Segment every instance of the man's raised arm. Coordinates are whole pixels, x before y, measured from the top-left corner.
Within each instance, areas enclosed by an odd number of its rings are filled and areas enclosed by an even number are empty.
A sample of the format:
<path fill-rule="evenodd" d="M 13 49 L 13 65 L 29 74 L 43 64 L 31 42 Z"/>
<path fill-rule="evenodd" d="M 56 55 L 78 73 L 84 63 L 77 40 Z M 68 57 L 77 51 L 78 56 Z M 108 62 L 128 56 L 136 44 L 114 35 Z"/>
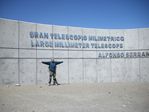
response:
<path fill-rule="evenodd" d="M 42 61 L 43 64 L 50 65 L 50 62 L 44 62 Z"/>
<path fill-rule="evenodd" d="M 55 60 L 56 65 L 63 63 L 63 61 L 58 62 L 56 61 Z"/>

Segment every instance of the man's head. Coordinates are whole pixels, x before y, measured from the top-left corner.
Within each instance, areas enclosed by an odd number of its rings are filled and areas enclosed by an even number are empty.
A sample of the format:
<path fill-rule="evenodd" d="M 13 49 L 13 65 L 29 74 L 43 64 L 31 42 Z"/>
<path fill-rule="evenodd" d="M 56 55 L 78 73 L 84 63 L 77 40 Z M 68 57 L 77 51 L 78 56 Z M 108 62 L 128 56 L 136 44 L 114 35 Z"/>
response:
<path fill-rule="evenodd" d="M 51 61 L 54 62 L 54 58 L 51 58 Z"/>

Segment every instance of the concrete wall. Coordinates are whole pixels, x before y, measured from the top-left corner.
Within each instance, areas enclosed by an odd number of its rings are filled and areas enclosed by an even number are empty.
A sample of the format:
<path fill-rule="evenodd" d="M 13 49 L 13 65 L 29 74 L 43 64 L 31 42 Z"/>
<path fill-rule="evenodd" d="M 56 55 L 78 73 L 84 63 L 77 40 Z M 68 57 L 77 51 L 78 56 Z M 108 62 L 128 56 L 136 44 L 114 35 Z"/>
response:
<path fill-rule="evenodd" d="M 122 51 L 124 52 L 129 51 L 134 51 L 138 52 L 145 51 L 149 51 L 149 28 L 131 29 L 122 29 L 124 30 L 116 29 L 102 29 L 84 28 L 64 26 L 48 25 L 31 23 L 27 22 L 18 21 L 14 20 L 0 19 L 0 84 L 18 84 L 16 83 L 25 84 L 47 84 L 49 72 L 48 71 L 48 67 L 40 62 L 43 61 L 50 61 L 50 58 L 54 57 L 58 61 L 63 61 L 65 62 L 57 67 L 57 78 L 60 83 L 91 83 L 114 82 L 149 82 L 149 71 L 148 67 L 149 63 L 149 57 L 139 58 L 106 58 L 102 59 L 97 57 L 99 53 L 113 52 Z M 30 32 L 36 32 L 57 33 L 61 34 L 84 35 L 88 36 L 93 35 L 98 36 L 124 36 L 125 40 L 123 43 L 123 48 L 118 48 L 114 49 L 110 48 L 105 49 L 103 48 L 72 48 L 40 47 L 35 47 L 31 46 L 31 41 L 36 42 L 36 40 L 41 41 L 45 40 L 47 39 L 40 38 L 34 39 L 30 38 Z M 58 40 L 50 38 L 46 40 L 52 42 L 57 42 L 59 41 L 71 43 L 72 42 L 87 43 L 91 44 L 92 42 L 95 43 L 100 44 L 100 41 L 93 41 L 85 40 L 87 41 L 63 40 Z M 116 43 L 114 42 L 108 41 L 107 43 Z"/>

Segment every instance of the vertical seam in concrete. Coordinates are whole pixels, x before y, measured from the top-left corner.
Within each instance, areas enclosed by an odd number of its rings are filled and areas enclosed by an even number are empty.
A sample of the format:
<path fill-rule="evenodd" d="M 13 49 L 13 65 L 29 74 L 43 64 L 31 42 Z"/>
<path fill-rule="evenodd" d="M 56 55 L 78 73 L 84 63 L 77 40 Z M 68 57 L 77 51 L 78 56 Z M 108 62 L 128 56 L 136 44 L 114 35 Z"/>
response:
<path fill-rule="evenodd" d="M 36 47 L 36 71 L 35 82 L 36 86 L 38 84 L 37 77 L 38 77 L 37 74 L 38 76 L 37 71 L 38 67 L 37 66 L 37 44 Z M 37 31 L 37 24 L 35 24 L 36 26 L 36 33 Z M 36 40 L 37 42 L 37 37 Z"/>
<path fill-rule="evenodd" d="M 126 58 L 124 58 L 124 68 L 125 66 L 124 70 L 125 68 L 125 74 L 126 72 Z M 125 51 L 126 49 L 125 45 L 126 47 L 125 42 L 125 37 L 124 38 L 124 43 L 123 44 L 124 46 L 123 47 Z M 126 79 L 126 75 L 123 76 L 123 81 L 127 80 Z M 124 29 L 123 32 L 123 36 L 125 36 L 125 31 Z M 124 50 L 123 52 L 125 52 Z"/>
<path fill-rule="evenodd" d="M 110 57 L 110 73 L 111 83 L 112 81 L 112 61 Z M 109 36 L 111 36 L 111 34 L 109 30 L 108 31 Z"/>
<path fill-rule="evenodd" d="M 54 42 L 52 37 L 52 44 L 53 42 L 52 51 L 52 58 L 54 58 Z M 53 33 L 54 27 L 53 29 L 54 26 L 52 24 L 52 35 Z"/>
<path fill-rule="evenodd" d="M 141 78 L 140 68 L 141 58 L 139 58 L 139 74 L 138 75 L 140 76 L 139 79 L 140 77 L 139 81 L 141 82 L 142 79 Z M 140 49 L 140 45 L 139 42 L 140 36 L 139 29 L 137 29 L 138 37 L 138 49 Z"/>
<path fill-rule="evenodd" d="M 110 57 L 110 72 L 111 78 L 111 82 L 113 82 L 112 79 L 112 61 Z"/>
<path fill-rule="evenodd" d="M 68 85 L 70 82 L 70 74 L 69 71 L 70 73 L 69 68 L 69 46 L 68 48 Z M 67 28 L 67 33 L 69 36 L 69 25 Z M 69 39 L 68 42 L 69 44 Z"/>
<path fill-rule="evenodd" d="M 20 81 L 20 44 L 19 46 L 20 38 L 20 22 L 18 20 L 18 84 L 22 83 Z"/>
<path fill-rule="evenodd" d="M 82 48 L 82 79 L 84 84 L 85 78 L 84 80 L 85 75 L 84 71 L 85 69 L 84 64 L 85 64 L 84 60 L 84 56 L 83 47 Z M 82 37 L 84 33 L 83 28 L 81 28 L 81 29 L 82 33 Z M 82 45 L 83 43 L 83 38 L 82 40 Z"/>
<path fill-rule="evenodd" d="M 96 49 L 96 83 L 98 83 L 98 79 L 97 68 L 97 47 Z M 96 29 L 94 29 L 95 33 L 96 38 L 97 37 L 97 33 Z M 97 40 L 96 43 L 97 45 Z"/>

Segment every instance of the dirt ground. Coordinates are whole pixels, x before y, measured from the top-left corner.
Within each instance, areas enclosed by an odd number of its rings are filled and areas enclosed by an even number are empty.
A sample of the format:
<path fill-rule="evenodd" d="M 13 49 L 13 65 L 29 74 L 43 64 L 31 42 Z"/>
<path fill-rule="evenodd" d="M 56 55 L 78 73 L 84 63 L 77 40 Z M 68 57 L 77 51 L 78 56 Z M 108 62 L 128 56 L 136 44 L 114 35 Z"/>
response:
<path fill-rule="evenodd" d="M 65 84 L 58 86 L 37 85 L 37 86 L 30 85 L 12 86 L 0 86 L 0 112 L 149 112 L 149 83 L 108 83 L 102 84 L 104 83 L 100 84 Z"/>

